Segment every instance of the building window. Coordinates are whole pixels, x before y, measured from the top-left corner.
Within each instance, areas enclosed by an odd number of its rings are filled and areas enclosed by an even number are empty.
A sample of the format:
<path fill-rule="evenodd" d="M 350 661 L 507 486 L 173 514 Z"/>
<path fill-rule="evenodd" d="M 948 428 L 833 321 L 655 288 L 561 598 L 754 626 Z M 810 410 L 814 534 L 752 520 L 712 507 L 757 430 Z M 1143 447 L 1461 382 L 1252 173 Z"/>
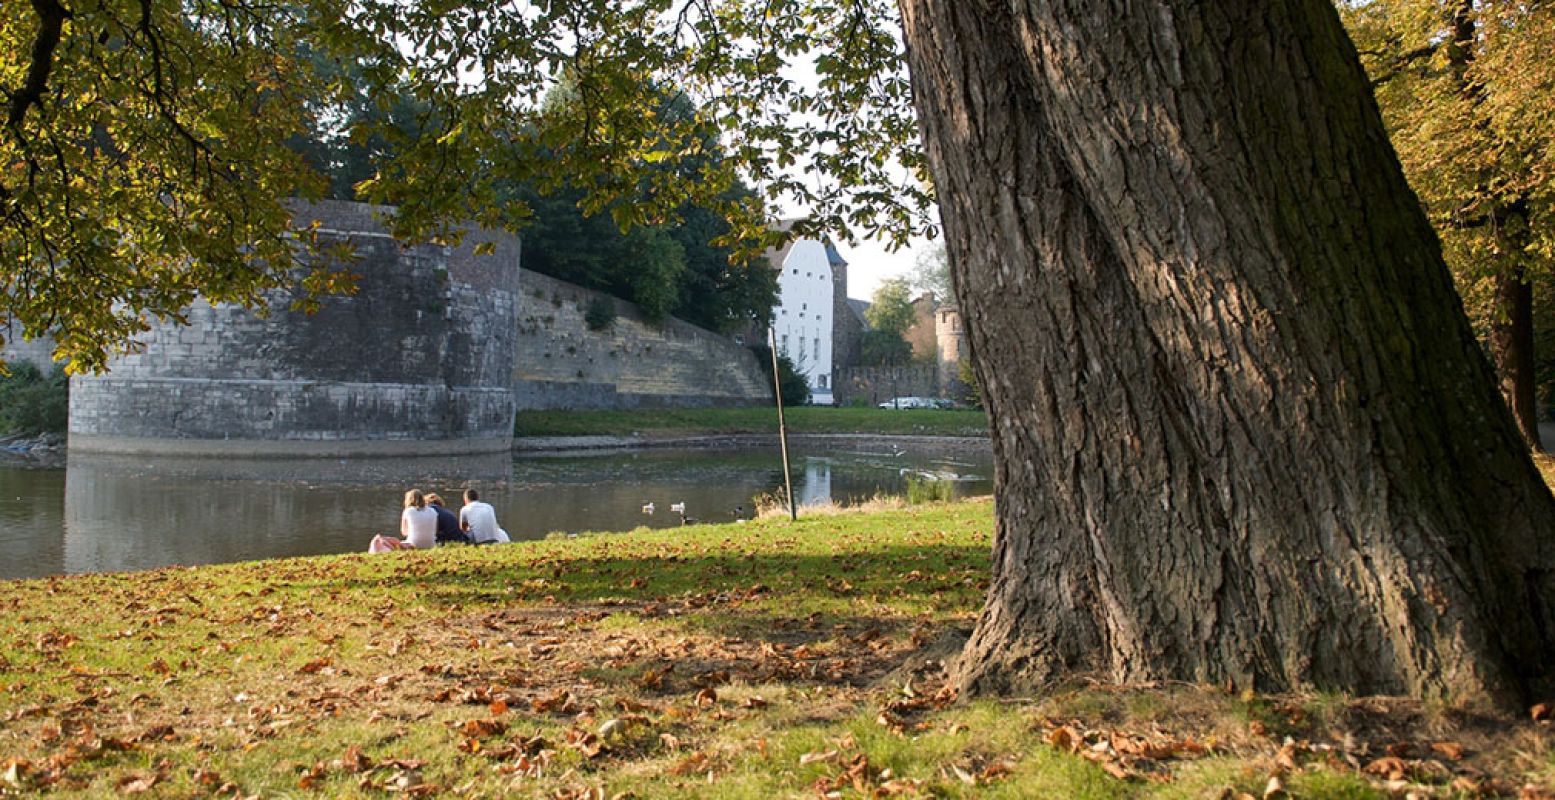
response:
<path fill-rule="evenodd" d="M 792 274 L 796 276 L 798 275 L 798 271 L 796 267 L 795 269 L 792 270 Z"/>
<path fill-rule="evenodd" d="M 785 355 L 787 354 L 788 350 L 789 335 L 785 333 L 781 338 L 780 352 Z"/>
<path fill-rule="evenodd" d="M 807 303 L 802 303 L 801 307 L 803 310 L 807 310 Z"/>
<path fill-rule="evenodd" d="M 805 349 L 805 339 L 801 338 L 799 342 L 800 349 L 799 350 L 799 359 L 803 360 L 806 356 Z"/>
<path fill-rule="evenodd" d="M 818 379 L 818 388 L 823 389 L 827 389 L 828 377 L 825 375 L 819 375 L 817 381 Z"/>
<path fill-rule="evenodd" d="M 821 350 L 819 337 L 814 339 L 814 352 L 818 358 L 819 357 Z"/>

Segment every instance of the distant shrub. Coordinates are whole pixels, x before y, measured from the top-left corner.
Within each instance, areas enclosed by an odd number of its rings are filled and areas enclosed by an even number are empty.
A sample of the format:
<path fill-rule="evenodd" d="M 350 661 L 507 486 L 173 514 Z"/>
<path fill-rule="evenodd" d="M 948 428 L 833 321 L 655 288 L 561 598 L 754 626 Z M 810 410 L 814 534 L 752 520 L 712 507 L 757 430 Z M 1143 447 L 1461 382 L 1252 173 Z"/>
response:
<path fill-rule="evenodd" d="M 790 358 L 785 355 L 779 355 L 777 360 L 780 378 L 778 382 L 781 390 L 783 406 L 795 406 L 807 404 L 810 399 L 810 390 L 806 377 L 797 370 Z M 770 381 L 772 374 L 772 360 L 771 349 L 764 345 L 755 344 L 748 346 L 756 355 L 758 364 Z"/>
<path fill-rule="evenodd" d="M 62 433 L 67 429 L 69 383 L 62 366 L 55 366 L 47 375 L 29 362 L 9 365 L 11 375 L 0 378 L 0 432 L 33 435 L 49 432 Z"/>
<path fill-rule="evenodd" d="M 596 296 L 589 303 L 585 311 L 584 320 L 589 330 L 598 332 L 606 330 L 612 327 L 616 319 L 615 305 L 613 301 L 604 297 Z"/>

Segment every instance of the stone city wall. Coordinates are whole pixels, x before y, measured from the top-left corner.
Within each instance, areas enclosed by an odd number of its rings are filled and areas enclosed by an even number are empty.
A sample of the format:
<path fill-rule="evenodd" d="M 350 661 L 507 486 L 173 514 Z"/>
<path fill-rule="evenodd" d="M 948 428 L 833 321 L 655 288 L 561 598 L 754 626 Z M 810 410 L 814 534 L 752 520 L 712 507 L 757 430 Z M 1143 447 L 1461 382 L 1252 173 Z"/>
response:
<path fill-rule="evenodd" d="M 940 397 L 939 370 L 936 366 L 913 365 L 896 367 L 855 367 L 842 370 L 837 378 L 835 392 L 837 405 L 867 404 L 872 406 L 899 397 Z"/>
<path fill-rule="evenodd" d="M 6 342 L 0 346 L 0 361 L 12 364 L 29 363 L 35 366 L 44 373 L 49 373 L 54 367 L 52 353 L 55 344 L 52 339 L 45 337 L 27 341 L 21 339 L 18 331 L 17 338 L 11 339 L 6 331 L 0 328 L 0 334 L 7 334 Z"/>
<path fill-rule="evenodd" d="M 751 351 L 722 336 L 671 318 L 658 325 L 646 321 L 634 305 L 554 278 L 525 271 L 518 306 L 518 362 L 514 383 L 519 410 L 565 409 L 580 410 L 730 406 L 771 403 L 771 390 Z M 617 317 L 608 329 L 591 331 L 584 319 L 590 304 L 598 299 L 611 304 Z"/>
<path fill-rule="evenodd" d="M 495 451 L 510 448 L 514 408 L 511 382 L 515 361 L 519 244 L 511 235 L 471 234 L 458 249 L 426 245 L 403 249 L 372 216 L 379 208 L 356 203 L 330 202 L 298 208 L 298 222 L 319 219 L 321 238 L 351 241 L 358 259 L 348 267 L 360 275 L 355 296 L 326 298 L 315 314 L 292 310 L 288 292 L 272 292 L 266 318 L 239 307 L 198 303 L 188 312 L 189 325 L 157 324 L 141 338 L 143 351 L 114 360 L 107 375 L 77 377 L 71 382 L 70 447 L 77 452 L 267 455 L 381 455 Z M 495 243 L 495 254 L 475 256 L 474 247 L 483 240 Z M 430 440 L 446 443 L 435 448 L 420 445 Z"/>

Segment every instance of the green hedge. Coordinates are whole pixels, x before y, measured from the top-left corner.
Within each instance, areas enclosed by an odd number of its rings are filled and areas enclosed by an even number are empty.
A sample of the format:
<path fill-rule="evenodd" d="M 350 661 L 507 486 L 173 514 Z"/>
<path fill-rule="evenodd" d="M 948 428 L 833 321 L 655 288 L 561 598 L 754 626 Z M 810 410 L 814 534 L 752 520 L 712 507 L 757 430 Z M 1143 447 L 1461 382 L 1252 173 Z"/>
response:
<path fill-rule="evenodd" d="M 9 365 L 10 376 L 0 376 L 0 433 L 34 435 L 50 432 L 63 433 L 67 427 L 69 382 L 62 366 L 55 366 L 47 375 L 31 363 Z"/>

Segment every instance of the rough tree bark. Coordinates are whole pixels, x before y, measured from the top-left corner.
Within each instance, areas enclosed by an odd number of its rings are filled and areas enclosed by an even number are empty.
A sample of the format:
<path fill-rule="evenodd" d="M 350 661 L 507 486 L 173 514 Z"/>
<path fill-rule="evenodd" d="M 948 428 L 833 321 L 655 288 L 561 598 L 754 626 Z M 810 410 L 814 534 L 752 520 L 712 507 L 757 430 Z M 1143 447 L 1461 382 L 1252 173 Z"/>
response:
<path fill-rule="evenodd" d="M 1210 3 L 1187 0 L 900 0 L 915 90 L 940 201 L 948 250 L 994 429 L 997 499 L 993 586 L 958 671 L 966 691 L 1025 691 L 1077 672 L 1123 682 L 1170 677 L 1270 690 L 1310 686 L 1512 703 L 1545 681 L 1555 647 L 1555 505 L 1535 470 L 1461 310 L 1434 236 L 1394 157 L 1357 58 L 1328 0 Z"/>

